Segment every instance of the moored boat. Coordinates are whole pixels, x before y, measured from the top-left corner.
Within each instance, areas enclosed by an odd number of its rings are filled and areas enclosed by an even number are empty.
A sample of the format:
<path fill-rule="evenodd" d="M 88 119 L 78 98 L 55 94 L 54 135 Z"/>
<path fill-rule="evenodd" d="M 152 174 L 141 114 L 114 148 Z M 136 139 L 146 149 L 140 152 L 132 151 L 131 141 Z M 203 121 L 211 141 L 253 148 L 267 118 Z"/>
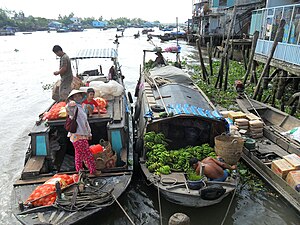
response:
<path fill-rule="evenodd" d="M 300 192 L 296 190 L 297 182 L 292 186 L 293 183 L 288 183 L 286 177 L 289 170 L 285 171 L 285 175 L 281 172 L 276 172 L 274 165 L 281 160 L 292 154 L 296 154 L 298 157 L 298 162 L 300 162 L 300 144 L 299 140 L 295 139 L 296 135 L 292 135 L 293 132 L 300 128 L 300 120 L 288 114 L 268 105 L 249 98 L 246 94 L 244 97 L 236 99 L 241 110 L 245 113 L 251 113 L 260 119 L 263 123 L 263 137 L 255 139 L 249 139 L 254 143 L 246 145 L 243 151 L 242 157 L 244 161 L 258 173 L 265 180 L 282 196 L 285 198 L 288 203 L 294 207 L 294 209 L 300 212 Z M 293 171 L 296 168 L 292 168 Z"/>
<path fill-rule="evenodd" d="M 64 127 L 65 121 L 65 116 L 59 116 L 51 114 L 54 106 L 61 103 L 55 103 L 42 114 L 30 132 L 31 143 L 26 154 L 25 165 L 20 178 L 14 184 L 11 200 L 12 212 L 22 224 L 73 224 L 81 222 L 113 204 L 125 191 L 131 181 L 133 173 L 133 140 L 130 104 L 124 90 L 123 77 L 117 58 L 118 54 L 115 49 L 81 49 L 76 55 L 69 58 L 74 61 L 92 59 L 102 60 L 107 62 L 109 58 L 112 63 L 110 72 L 115 74 L 111 78 L 123 88 L 122 94 L 114 95 L 104 101 L 107 107 L 101 114 L 96 113 L 87 118 L 92 131 L 92 138 L 89 142 L 91 150 L 100 149 L 94 155 L 98 170 L 101 170 L 101 175 L 94 177 L 89 176 L 87 170 L 77 174 L 75 167 L 73 146 L 67 137 L 67 132 Z M 101 81 L 110 79 L 94 69 L 94 74 L 85 71 L 81 77 L 84 84 L 94 81 Z M 46 115 L 52 115 L 46 119 Z"/>
<path fill-rule="evenodd" d="M 227 178 L 226 182 L 204 181 L 199 181 L 203 184 L 194 189 L 187 177 L 186 171 L 176 166 L 172 168 L 172 164 L 178 164 L 177 158 L 172 162 L 171 167 L 168 165 L 159 171 L 163 172 L 156 175 L 149 166 L 149 156 L 153 150 L 148 147 L 146 135 L 152 132 L 164 136 L 167 143 L 166 152 L 160 153 L 161 157 L 158 156 L 157 163 L 161 158 L 165 154 L 168 161 L 177 157 L 169 155 L 180 149 L 184 156 L 182 157 L 185 168 L 189 167 L 188 161 L 193 155 L 194 150 L 187 150 L 190 146 L 200 149 L 206 144 L 211 150 L 214 145 L 214 138 L 226 131 L 226 123 L 225 121 L 207 97 L 193 82 L 189 76 L 181 69 L 177 67 L 169 65 L 165 66 L 157 66 L 151 69 L 147 69 L 145 61 L 147 54 L 151 54 L 152 50 L 144 50 L 144 63 L 136 89 L 135 97 L 137 97 L 134 116 L 136 137 L 135 148 L 136 152 L 139 156 L 138 164 L 147 181 L 153 185 L 167 200 L 176 204 L 193 207 L 202 207 L 212 205 L 218 203 L 236 189 L 238 182 L 238 176 L 233 175 Z M 211 199 L 204 195 L 205 192 L 212 192 Z M 164 174 L 164 169 L 171 171 Z"/>
<path fill-rule="evenodd" d="M 159 37 L 161 40 L 162 41 L 166 41 L 175 40 L 176 38 L 176 36 L 174 36 L 169 33 L 165 33 L 164 35 L 160 35 Z"/>

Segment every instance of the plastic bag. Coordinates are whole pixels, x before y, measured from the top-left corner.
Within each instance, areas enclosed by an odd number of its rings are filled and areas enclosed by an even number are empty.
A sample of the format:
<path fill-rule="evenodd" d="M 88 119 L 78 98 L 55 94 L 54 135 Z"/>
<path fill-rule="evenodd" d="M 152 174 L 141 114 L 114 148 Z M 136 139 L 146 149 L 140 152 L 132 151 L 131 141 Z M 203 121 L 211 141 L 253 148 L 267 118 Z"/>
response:
<path fill-rule="evenodd" d="M 290 138 L 295 140 L 299 142 L 300 142 L 300 127 L 296 127 L 286 132 L 283 132 L 281 133 L 282 135 L 290 137 Z"/>

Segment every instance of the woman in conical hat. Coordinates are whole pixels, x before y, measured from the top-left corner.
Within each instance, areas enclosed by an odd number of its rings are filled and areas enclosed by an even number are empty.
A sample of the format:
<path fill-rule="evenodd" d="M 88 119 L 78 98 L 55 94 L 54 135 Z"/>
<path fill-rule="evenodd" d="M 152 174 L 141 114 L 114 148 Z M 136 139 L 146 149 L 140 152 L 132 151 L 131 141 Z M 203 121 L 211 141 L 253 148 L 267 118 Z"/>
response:
<path fill-rule="evenodd" d="M 78 172 L 83 169 L 83 161 L 88 167 L 91 175 L 98 175 L 102 172 L 96 170 L 96 164 L 93 156 L 90 150 L 88 140 L 90 140 L 92 136 L 90 127 L 87 119 L 87 115 L 84 111 L 81 104 L 86 99 L 87 93 L 81 90 L 72 90 L 67 99 L 67 104 L 66 109 L 69 116 L 73 117 L 78 109 L 76 123 L 77 121 L 77 128 L 75 133 L 68 132 L 68 136 L 74 147 L 75 151 L 75 163 L 76 171 Z"/>

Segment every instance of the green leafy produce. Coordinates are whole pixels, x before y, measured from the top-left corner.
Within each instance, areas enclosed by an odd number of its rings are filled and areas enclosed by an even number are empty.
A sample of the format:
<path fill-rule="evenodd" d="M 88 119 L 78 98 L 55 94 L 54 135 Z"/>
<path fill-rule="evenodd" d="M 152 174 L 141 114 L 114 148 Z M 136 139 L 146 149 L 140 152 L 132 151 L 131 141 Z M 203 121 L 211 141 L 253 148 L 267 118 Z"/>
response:
<path fill-rule="evenodd" d="M 194 157 L 201 160 L 209 156 L 216 157 L 216 152 L 215 154 L 214 149 L 207 144 L 203 144 L 202 146 L 189 146 L 176 150 L 171 150 L 167 149 L 167 143 L 164 134 L 160 133 L 156 133 L 152 131 L 144 134 L 144 145 L 147 151 L 146 156 L 147 158 L 146 165 L 149 171 L 158 174 L 168 174 L 172 171 L 183 171 L 187 172 L 192 170 L 189 164 L 189 160 Z"/>
<path fill-rule="evenodd" d="M 191 181 L 197 181 L 201 179 L 202 177 L 203 179 L 203 176 L 197 175 L 195 171 L 192 171 L 187 174 L 187 179 Z"/>

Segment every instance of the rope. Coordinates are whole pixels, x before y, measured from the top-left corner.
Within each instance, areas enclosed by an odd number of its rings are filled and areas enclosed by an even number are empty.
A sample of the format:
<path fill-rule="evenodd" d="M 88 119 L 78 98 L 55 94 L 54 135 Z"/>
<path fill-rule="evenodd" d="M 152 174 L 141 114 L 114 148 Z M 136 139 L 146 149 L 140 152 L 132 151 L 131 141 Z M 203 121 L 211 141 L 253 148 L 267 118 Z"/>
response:
<path fill-rule="evenodd" d="M 160 221 L 160 225 L 163 225 L 162 216 L 161 202 L 160 199 L 161 201 L 160 196 L 160 191 L 158 190 L 160 190 L 158 181 L 157 180 L 157 185 L 158 195 L 158 199 L 159 209 Z"/>
<path fill-rule="evenodd" d="M 169 117 L 169 113 L 164 101 L 159 89 L 157 84 L 154 78 L 152 78 L 154 84 L 156 88 L 162 103 L 167 114 Z"/>
<path fill-rule="evenodd" d="M 112 195 L 115 201 L 119 206 L 126 216 L 131 223 L 132 225 L 136 225 L 135 224 L 133 221 L 126 212 L 119 202 L 113 194 Z"/>
<path fill-rule="evenodd" d="M 54 207 L 70 212 L 74 212 L 82 210 L 89 210 L 107 206 L 113 204 L 113 198 L 112 194 L 113 189 L 106 191 L 102 190 L 105 185 L 107 184 L 107 180 L 104 178 L 97 178 L 91 181 L 88 178 L 83 181 L 76 183 L 77 187 L 73 192 L 65 192 L 63 199 L 57 199 L 56 203 L 55 203 Z M 80 192 L 81 185 L 84 185 L 85 190 Z M 99 180 L 105 181 L 100 183 Z M 99 186 L 98 181 L 100 184 Z"/>
<path fill-rule="evenodd" d="M 230 202 L 225 215 L 222 221 L 221 225 L 223 225 L 226 220 L 227 216 L 229 212 L 229 210 L 231 207 L 234 197 L 236 193 L 237 187 L 236 187 L 233 194 Z"/>

